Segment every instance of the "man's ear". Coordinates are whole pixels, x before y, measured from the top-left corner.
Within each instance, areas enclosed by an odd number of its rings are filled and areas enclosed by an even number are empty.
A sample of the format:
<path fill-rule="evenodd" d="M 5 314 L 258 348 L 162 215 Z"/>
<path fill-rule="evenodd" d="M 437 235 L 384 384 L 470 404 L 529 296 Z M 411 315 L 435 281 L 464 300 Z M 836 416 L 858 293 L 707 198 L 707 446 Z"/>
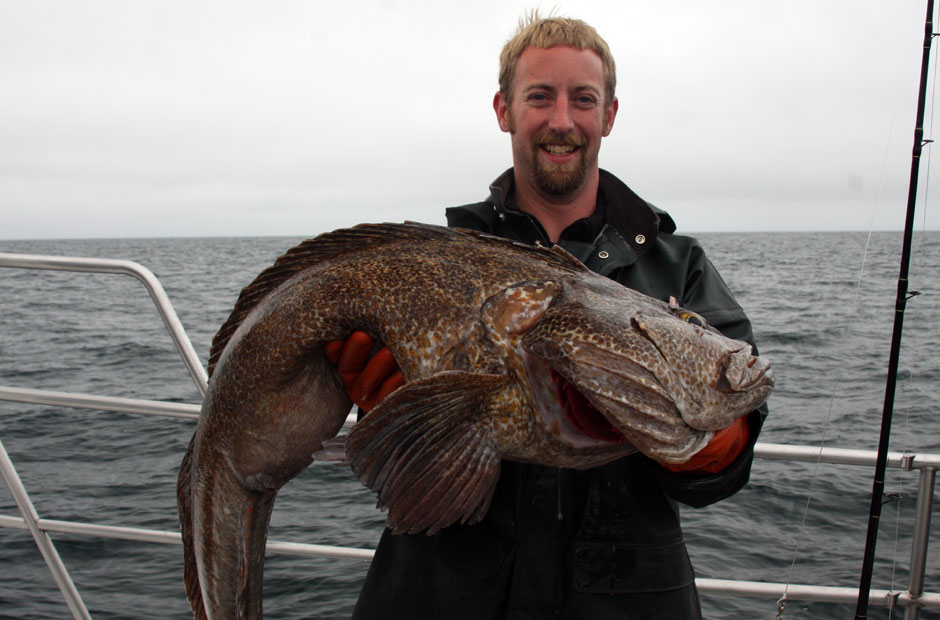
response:
<path fill-rule="evenodd" d="M 612 129 L 617 112 L 619 108 L 619 102 L 615 96 L 605 111 L 605 129 L 602 135 L 603 137 L 607 137 L 610 133 Z"/>
<path fill-rule="evenodd" d="M 501 92 L 497 92 L 494 96 L 493 103 L 493 107 L 496 114 L 500 129 L 504 132 L 512 132 L 512 126 L 508 104 L 508 102 Z"/>

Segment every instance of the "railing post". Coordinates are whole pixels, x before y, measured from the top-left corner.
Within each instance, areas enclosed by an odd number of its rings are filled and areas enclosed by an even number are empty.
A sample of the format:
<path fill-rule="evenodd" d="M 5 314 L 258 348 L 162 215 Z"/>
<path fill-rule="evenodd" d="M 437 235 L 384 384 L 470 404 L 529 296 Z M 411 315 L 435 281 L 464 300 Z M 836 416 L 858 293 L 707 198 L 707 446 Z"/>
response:
<path fill-rule="evenodd" d="M 923 467 L 920 471 L 918 493 L 911 553 L 909 586 L 908 590 L 911 597 L 914 601 L 923 594 L 932 507 L 936 474 L 936 469 L 932 467 Z M 905 614 L 905 620 L 918 620 L 920 608 L 916 603 L 907 607 Z"/>

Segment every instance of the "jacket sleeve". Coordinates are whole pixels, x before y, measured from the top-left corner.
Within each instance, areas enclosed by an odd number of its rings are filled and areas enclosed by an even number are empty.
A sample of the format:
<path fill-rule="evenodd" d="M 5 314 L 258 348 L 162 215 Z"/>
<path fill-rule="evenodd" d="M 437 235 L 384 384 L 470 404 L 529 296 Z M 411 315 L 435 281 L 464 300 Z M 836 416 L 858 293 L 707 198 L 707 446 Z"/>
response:
<path fill-rule="evenodd" d="M 766 403 L 747 416 L 751 434 L 750 443 L 734 463 L 717 474 L 698 475 L 693 473 L 671 473 L 649 459 L 647 465 L 648 473 L 657 480 L 660 486 L 667 495 L 677 501 L 696 508 L 706 506 L 731 496 L 741 489 L 748 481 L 753 458 L 753 449 L 763 421 L 767 414 L 767 408 Z"/>

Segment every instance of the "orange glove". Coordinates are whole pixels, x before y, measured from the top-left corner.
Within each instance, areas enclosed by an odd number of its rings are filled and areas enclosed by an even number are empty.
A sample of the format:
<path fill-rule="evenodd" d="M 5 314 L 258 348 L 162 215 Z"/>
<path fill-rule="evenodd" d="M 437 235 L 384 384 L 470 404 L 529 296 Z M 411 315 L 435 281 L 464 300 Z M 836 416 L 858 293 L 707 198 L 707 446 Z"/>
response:
<path fill-rule="evenodd" d="M 325 347 L 327 356 L 338 368 L 349 398 L 365 412 L 370 410 L 396 389 L 405 384 L 404 378 L 391 351 L 384 346 L 372 354 L 375 344 L 373 339 L 368 333 L 361 331 L 354 331 L 346 339 L 328 342 Z"/>
<path fill-rule="evenodd" d="M 727 427 L 716 432 L 710 442 L 700 451 L 693 456 L 687 462 L 679 464 L 659 464 L 671 472 L 684 472 L 717 474 L 729 466 L 745 450 L 751 434 L 746 420 L 746 416 L 742 416 Z"/>

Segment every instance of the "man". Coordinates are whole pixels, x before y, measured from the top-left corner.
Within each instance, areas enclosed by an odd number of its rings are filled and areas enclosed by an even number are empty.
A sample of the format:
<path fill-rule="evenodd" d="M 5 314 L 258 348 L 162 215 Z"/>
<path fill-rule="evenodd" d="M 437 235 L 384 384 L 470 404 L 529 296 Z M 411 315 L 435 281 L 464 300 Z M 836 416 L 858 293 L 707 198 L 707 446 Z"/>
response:
<path fill-rule="evenodd" d="M 764 415 L 757 411 L 717 433 L 710 444 L 686 464 L 666 467 L 638 453 L 584 472 L 503 461 L 500 480 L 489 512 L 480 524 L 450 526 L 432 537 L 383 534 L 354 614 L 354 619 L 606 619 L 692 619 L 701 617 L 693 572 L 683 543 L 676 501 L 700 507 L 734 494 L 748 479 L 754 444 Z M 500 89 L 492 101 L 500 128 L 510 134 L 514 166 L 495 181 L 485 202 L 447 209 L 448 224 L 541 245 L 560 244 L 591 269 L 639 291 L 664 300 L 674 295 L 682 306 L 695 311 L 729 337 L 752 341 L 748 320 L 695 239 L 675 235 L 672 218 L 643 201 L 618 179 L 597 166 L 601 140 L 611 132 L 617 112 L 614 63 L 606 44 L 591 27 L 577 20 L 533 17 L 505 46 L 501 56 Z M 329 346 L 353 399 L 367 410 L 404 381 L 387 349 L 371 358 L 372 339 L 360 332 Z M 592 406 L 566 383 L 558 387 L 569 408 Z"/>

